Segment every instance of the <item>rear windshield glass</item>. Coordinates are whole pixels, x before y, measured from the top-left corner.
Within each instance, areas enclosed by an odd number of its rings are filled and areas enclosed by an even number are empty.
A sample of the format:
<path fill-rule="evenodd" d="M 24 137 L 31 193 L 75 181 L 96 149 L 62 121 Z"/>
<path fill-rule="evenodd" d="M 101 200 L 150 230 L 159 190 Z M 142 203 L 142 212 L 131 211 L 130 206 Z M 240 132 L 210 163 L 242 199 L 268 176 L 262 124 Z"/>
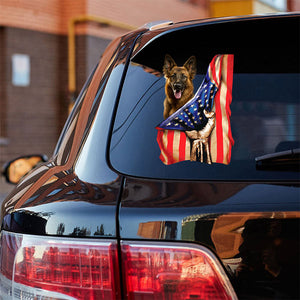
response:
<path fill-rule="evenodd" d="M 149 178 L 226 180 L 293 179 L 299 178 L 294 156 L 288 154 L 292 148 L 293 154 L 299 146 L 299 47 L 298 21 L 292 17 L 287 19 L 246 21 L 234 24 L 230 23 L 196 26 L 170 32 L 157 37 L 133 57 L 126 76 L 118 107 L 110 145 L 110 162 L 117 171 L 129 175 Z M 278 153 L 279 158 L 271 160 L 265 159 L 265 155 Z M 278 165 L 282 151 L 285 155 L 285 163 Z"/>

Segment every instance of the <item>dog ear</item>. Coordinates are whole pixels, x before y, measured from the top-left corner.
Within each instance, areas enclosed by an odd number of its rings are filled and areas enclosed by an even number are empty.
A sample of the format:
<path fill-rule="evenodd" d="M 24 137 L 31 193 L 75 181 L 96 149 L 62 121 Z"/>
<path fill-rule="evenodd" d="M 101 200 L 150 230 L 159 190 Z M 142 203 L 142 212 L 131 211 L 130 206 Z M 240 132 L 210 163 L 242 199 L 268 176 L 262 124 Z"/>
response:
<path fill-rule="evenodd" d="M 188 71 L 190 75 L 191 79 L 195 79 L 194 78 L 196 74 L 196 58 L 195 56 L 191 56 L 185 63 L 184 66 Z"/>
<path fill-rule="evenodd" d="M 169 54 L 166 54 L 165 57 L 163 68 L 163 73 L 166 77 L 167 76 L 170 74 L 170 70 L 174 67 L 177 66 L 177 65 L 173 59 Z"/>

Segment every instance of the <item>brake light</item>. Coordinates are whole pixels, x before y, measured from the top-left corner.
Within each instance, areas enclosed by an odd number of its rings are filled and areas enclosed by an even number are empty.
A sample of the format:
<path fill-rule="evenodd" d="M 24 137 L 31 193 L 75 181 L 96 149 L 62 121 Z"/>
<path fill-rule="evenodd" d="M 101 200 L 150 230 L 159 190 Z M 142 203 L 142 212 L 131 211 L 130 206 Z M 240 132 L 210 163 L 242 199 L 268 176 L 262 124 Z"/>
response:
<path fill-rule="evenodd" d="M 151 243 L 135 243 L 125 242 L 122 246 L 123 260 L 124 264 L 123 275 L 126 290 L 125 293 L 129 300 L 138 299 L 148 300 L 152 299 L 173 299 L 171 300 L 180 299 L 215 299 L 236 299 L 236 296 L 228 279 L 221 266 L 215 256 L 205 248 L 200 246 L 192 246 L 185 244 L 181 244 L 159 243 L 159 246 Z"/>
<path fill-rule="evenodd" d="M 0 299 L 41 299 L 46 300 L 59 299 L 64 300 L 85 299 L 94 300 L 121 299 L 121 291 L 117 244 L 116 240 L 103 240 L 44 237 L 18 234 L 2 231 L 0 249 Z M 207 249 L 198 245 L 158 242 L 160 243 L 126 241 L 121 243 L 121 256 L 123 276 L 123 297 L 128 300 L 138 300 L 201 299 L 237 299 L 234 291 L 222 267 L 215 256 Z"/>
<path fill-rule="evenodd" d="M 17 299 L 100 299 L 120 299 L 120 289 L 118 283 L 115 279 L 118 272 L 117 250 L 116 243 L 112 241 L 103 241 L 95 243 L 91 240 L 84 239 L 80 240 L 57 238 L 39 237 L 2 232 L 1 237 L 1 264 L 0 291 L 1 295 L 10 295 Z"/>

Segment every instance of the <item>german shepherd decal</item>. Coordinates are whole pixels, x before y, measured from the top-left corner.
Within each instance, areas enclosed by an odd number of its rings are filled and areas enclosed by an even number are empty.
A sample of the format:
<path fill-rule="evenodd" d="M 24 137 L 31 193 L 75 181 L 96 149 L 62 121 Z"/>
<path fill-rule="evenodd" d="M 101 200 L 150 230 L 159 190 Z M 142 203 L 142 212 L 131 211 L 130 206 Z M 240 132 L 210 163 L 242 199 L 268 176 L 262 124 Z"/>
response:
<path fill-rule="evenodd" d="M 194 95 L 194 89 L 192 80 L 193 80 L 196 74 L 196 60 L 195 56 L 191 56 L 184 64 L 183 66 L 178 66 L 170 55 L 166 54 L 164 63 L 163 68 L 163 73 L 165 77 L 166 81 L 165 86 L 165 91 L 166 97 L 164 101 L 164 111 L 163 115 L 165 120 L 176 111 L 190 100 Z"/>
<path fill-rule="evenodd" d="M 194 96 L 192 80 L 195 76 L 196 70 L 196 59 L 192 55 L 182 67 L 178 67 L 170 55 L 166 55 L 163 67 L 163 73 L 166 79 L 165 89 L 166 95 L 164 102 L 164 120 L 156 127 L 157 131 L 157 141 L 161 151 L 160 158 L 163 163 L 168 165 L 187 160 L 196 161 L 209 164 L 216 163 L 229 164 L 231 159 L 231 149 L 234 143 L 232 136 L 230 121 L 230 106 L 232 99 L 233 67 L 234 55 L 230 54 L 219 54 L 214 56 L 209 65 L 205 76 Z"/>

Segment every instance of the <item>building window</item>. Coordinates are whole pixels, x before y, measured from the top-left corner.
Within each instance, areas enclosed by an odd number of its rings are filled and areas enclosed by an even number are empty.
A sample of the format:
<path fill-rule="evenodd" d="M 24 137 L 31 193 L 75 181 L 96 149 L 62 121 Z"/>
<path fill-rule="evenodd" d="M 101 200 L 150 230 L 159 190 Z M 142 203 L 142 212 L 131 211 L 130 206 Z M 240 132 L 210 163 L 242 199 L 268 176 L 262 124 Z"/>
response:
<path fill-rule="evenodd" d="M 29 86 L 30 82 L 30 58 L 28 55 L 22 54 L 16 54 L 12 55 L 12 81 L 13 85 L 18 86 Z"/>

